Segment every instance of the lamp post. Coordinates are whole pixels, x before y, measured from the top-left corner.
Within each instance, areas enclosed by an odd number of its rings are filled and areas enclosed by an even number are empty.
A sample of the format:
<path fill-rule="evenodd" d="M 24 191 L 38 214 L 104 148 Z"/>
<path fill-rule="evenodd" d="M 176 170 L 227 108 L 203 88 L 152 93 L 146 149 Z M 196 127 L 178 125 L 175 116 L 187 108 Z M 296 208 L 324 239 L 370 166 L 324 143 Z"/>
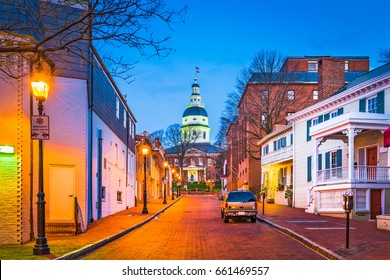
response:
<path fill-rule="evenodd" d="M 168 162 L 166 160 L 164 163 L 165 173 L 164 192 L 164 197 L 163 204 L 167 204 L 166 197 L 166 186 L 168 182 L 167 173 Z"/>
<path fill-rule="evenodd" d="M 179 178 L 179 173 L 176 174 L 177 179 L 176 190 L 177 191 L 176 196 L 179 197 L 179 184 L 178 186 Z"/>
<path fill-rule="evenodd" d="M 144 197 L 144 204 L 142 212 L 142 214 L 148 214 L 147 203 L 147 196 L 146 179 L 146 155 L 148 154 L 149 150 L 146 145 L 142 148 L 142 152 L 144 157 L 144 193 L 143 191 Z"/>
<path fill-rule="evenodd" d="M 171 173 L 172 171 L 172 178 L 171 182 L 172 188 L 171 186 L 172 190 L 172 200 L 174 200 L 174 190 L 173 186 L 174 178 L 175 169 L 172 169 Z"/>
<path fill-rule="evenodd" d="M 45 195 L 44 193 L 43 158 L 43 144 L 42 139 L 39 139 L 39 145 L 38 175 L 37 214 L 37 225 L 38 235 L 33 250 L 33 255 L 42 255 L 50 253 L 50 249 L 47 243 L 47 240 L 45 234 L 45 205 L 46 203 L 44 199 Z M 38 104 L 38 108 L 39 116 L 43 116 L 43 103 L 47 98 L 49 91 L 49 86 L 46 82 L 40 81 L 32 81 L 31 85 L 33 92 Z"/>

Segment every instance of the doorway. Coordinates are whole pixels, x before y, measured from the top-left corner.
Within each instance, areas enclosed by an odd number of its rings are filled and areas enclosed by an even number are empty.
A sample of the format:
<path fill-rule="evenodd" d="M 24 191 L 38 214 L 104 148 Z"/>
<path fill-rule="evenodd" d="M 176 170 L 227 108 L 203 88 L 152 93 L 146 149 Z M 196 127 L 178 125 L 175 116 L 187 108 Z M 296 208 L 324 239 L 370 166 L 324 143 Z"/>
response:
<path fill-rule="evenodd" d="M 376 216 L 382 214 L 381 203 L 381 189 L 371 189 L 370 200 L 370 219 L 376 219 Z"/>
<path fill-rule="evenodd" d="M 367 179 L 370 180 L 376 180 L 377 161 L 377 147 L 375 146 L 376 147 L 367 148 L 367 156 L 366 160 L 367 170 Z"/>
<path fill-rule="evenodd" d="M 55 221 L 68 221 L 74 219 L 74 200 L 75 178 L 75 166 L 61 165 L 50 165 L 50 195 L 49 214 L 50 220 Z"/>

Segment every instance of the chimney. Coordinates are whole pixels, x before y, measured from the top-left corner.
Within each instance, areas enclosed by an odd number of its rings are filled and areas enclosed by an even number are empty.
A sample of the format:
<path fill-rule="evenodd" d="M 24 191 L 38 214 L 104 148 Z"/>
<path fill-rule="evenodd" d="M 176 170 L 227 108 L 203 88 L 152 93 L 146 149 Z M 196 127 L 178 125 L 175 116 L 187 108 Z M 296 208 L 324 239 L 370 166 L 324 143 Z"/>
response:
<path fill-rule="evenodd" d="M 154 141 L 154 146 L 155 148 L 159 148 L 161 145 L 159 138 L 155 138 Z"/>
<path fill-rule="evenodd" d="M 324 57 L 319 61 L 318 70 L 318 86 L 319 100 L 323 100 L 329 97 L 341 88 L 345 86 L 345 63 L 344 59 L 341 59 L 329 57 Z"/>

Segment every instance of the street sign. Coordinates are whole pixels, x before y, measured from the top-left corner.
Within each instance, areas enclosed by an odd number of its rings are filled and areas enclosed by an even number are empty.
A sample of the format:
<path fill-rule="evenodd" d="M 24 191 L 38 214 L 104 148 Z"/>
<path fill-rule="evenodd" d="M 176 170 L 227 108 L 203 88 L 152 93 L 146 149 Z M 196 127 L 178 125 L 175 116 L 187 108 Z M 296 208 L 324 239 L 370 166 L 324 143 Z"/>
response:
<path fill-rule="evenodd" d="M 50 138 L 49 129 L 49 116 L 44 115 L 44 116 L 37 115 L 33 115 L 31 121 L 31 139 L 34 140 L 47 140 Z"/>

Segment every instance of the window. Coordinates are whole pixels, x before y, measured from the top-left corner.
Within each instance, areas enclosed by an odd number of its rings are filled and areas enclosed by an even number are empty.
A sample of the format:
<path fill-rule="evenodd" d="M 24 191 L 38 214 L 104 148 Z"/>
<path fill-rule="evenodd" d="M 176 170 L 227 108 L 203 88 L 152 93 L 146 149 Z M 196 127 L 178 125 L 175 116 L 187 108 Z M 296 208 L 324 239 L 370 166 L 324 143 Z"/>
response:
<path fill-rule="evenodd" d="M 269 146 L 267 143 L 267 145 L 263 147 L 263 155 L 265 155 L 269 153 Z"/>
<path fill-rule="evenodd" d="M 118 120 L 119 118 L 119 113 L 120 115 L 119 110 L 119 100 L 120 99 L 116 98 L 116 116 Z"/>
<path fill-rule="evenodd" d="M 295 91 L 294 90 L 290 90 L 287 92 L 287 96 L 288 100 L 294 100 L 295 96 Z"/>
<path fill-rule="evenodd" d="M 319 96 L 318 95 L 318 90 L 313 90 L 313 100 L 318 100 Z"/>
<path fill-rule="evenodd" d="M 261 96 L 263 100 L 268 99 L 268 90 L 263 90 Z"/>
<path fill-rule="evenodd" d="M 368 210 L 367 203 L 367 190 L 365 189 L 356 189 L 356 210 Z"/>
<path fill-rule="evenodd" d="M 191 165 L 195 165 L 195 158 L 191 158 Z"/>
<path fill-rule="evenodd" d="M 273 142 L 274 147 L 274 151 L 278 150 L 284 147 L 286 147 L 286 137 L 283 137 Z"/>
<path fill-rule="evenodd" d="M 122 202 L 122 192 L 121 191 L 117 191 L 117 202 Z"/>
<path fill-rule="evenodd" d="M 179 165 L 179 161 L 176 157 L 174 160 L 174 165 L 177 166 Z"/>
<path fill-rule="evenodd" d="M 349 71 L 349 61 L 345 61 L 345 71 Z"/>
<path fill-rule="evenodd" d="M 199 158 L 199 165 L 202 166 L 203 166 L 203 158 Z"/>
<path fill-rule="evenodd" d="M 318 71 L 318 65 L 317 61 L 308 61 L 308 71 Z"/>
<path fill-rule="evenodd" d="M 377 96 L 367 99 L 367 112 L 372 113 L 377 113 Z"/>
<path fill-rule="evenodd" d="M 105 201 L 106 197 L 106 187 L 104 186 L 102 186 L 102 187 L 101 191 L 102 189 L 101 197 L 102 201 Z"/>
<path fill-rule="evenodd" d="M 125 129 L 127 126 L 127 114 L 126 110 L 124 110 L 123 119 L 123 125 Z"/>
<path fill-rule="evenodd" d="M 384 91 L 380 91 L 382 92 L 378 92 L 376 96 L 373 96 L 369 98 L 366 98 L 359 100 L 359 112 L 379 113 L 382 114 L 384 113 L 384 109 L 385 99 Z"/>
<path fill-rule="evenodd" d="M 206 139 L 206 132 L 203 132 L 203 139 Z"/>
<path fill-rule="evenodd" d="M 339 177 L 339 179 L 342 175 L 342 151 L 343 150 L 339 149 L 335 151 L 326 152 L 325 155 L 325 167 L 326 171 L 325 175 L 328 180 L 331 177 Z"/>
<path fill-rule="evenodd" d="M 209 158 L 208 161 L 208 166 L 212 166 L 213 161 L 211 161 L 213 160 Z"/>
<path fill-rule="evenodd" d="M 319 193 L 320 199 L 319 198 L 320 204 L 320 208 L 323 209 L 329 209 L 342 208 L 342 196 L 344 191 L 322 191 Z"/>

